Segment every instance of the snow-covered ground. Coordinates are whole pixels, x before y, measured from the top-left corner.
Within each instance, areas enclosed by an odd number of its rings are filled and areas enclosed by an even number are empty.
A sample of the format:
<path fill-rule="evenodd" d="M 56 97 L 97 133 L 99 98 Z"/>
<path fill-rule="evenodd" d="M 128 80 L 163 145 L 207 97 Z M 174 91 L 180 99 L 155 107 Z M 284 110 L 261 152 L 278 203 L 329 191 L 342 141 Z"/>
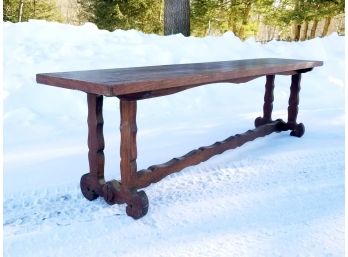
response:
<path fill-rule="evenodd" d="M 336 35 L 298 43 L 272 42 L 262 46 L 251 39 L 243 43 L 229 32 L 220 37 L 186 38 L 180 35 L 165 37 L 144 34 L 136 31 L 100 31 L 92 23 L 79 27 L 39 21 L 18 24 L 4 23 L 4 256 L 237 256 L 344 257 L 344 38 Z M 150 201 L 149 213 L 143 218 L 136 221 L 125 215 L 125 206 L 109 206 L 100 199 L 90 203 L 80 194 L 79 183 L 80 176 L 88 171 L 87 152 L 86 97 L 84 93 L 35 84 L 35 73 L 77 70 L 253 58 L 274 57 L 320 60 L 325 61 L 323 66 L 303 75 L 298 121 L 305 124 L 306 132 L 302 139 L 291 137 L 285 132 L 258 139 L 235 150 L 226 152 L 203 163 L 167 177 L 163 180 L 145 189 Z M 265 79 L 260 78 L 245 84 L 223 84 L 200 87 L 169 96 L 141 101 L 138 105 L 138 168 L 145 168 L 150 165 L 163 162 L 203 145 L 207 145 L 252 128 L 254 119 L 261 114 Z M 104 102 L 104 129 L 106 145 L 106 180 L 119 178 L 119 115 L 117 98 L 106 98 Z M 290 80 L 289 76 L 277 76 L 273 117 L 286 119 Z"/>

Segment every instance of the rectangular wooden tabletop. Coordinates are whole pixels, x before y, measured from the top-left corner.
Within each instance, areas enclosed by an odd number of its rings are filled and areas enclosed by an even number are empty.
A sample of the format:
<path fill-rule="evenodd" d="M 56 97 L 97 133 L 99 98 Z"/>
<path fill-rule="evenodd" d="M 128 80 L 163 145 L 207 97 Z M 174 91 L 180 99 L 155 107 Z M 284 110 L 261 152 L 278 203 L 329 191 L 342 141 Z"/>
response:
<path fill-rule="evenodd" d="M 323 61 L 296 60 L 292 59 L 262 58 L 264 59 L 250 59 L 230 61 L 201 63 L 181 64 L 154 66 L 126 68 L 107 69 L 65 72 L 36 74 L 36 79 L 38 83 L 59 87 L 84 91 L 85 92 L 108 96 L 120 96 L 143 92 L 182 88 L 210 83 L 233 81 L 237 79 L 253 77 L 274 74 L 280 74 L 292 71 L 297 71 L 306 70 L 323 65 Z"/>

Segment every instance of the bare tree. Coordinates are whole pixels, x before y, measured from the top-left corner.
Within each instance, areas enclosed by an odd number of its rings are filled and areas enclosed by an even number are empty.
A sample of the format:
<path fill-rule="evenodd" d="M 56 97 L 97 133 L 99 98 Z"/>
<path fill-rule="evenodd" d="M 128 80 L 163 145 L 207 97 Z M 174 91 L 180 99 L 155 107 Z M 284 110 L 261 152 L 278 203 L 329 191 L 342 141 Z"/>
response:
<path fill-rule="evenodd" d="M 182 33 L 185 36 L 190 36 L 190 11 L 189 0 L 164 0 L 164 34 L 167 35 Z"/>

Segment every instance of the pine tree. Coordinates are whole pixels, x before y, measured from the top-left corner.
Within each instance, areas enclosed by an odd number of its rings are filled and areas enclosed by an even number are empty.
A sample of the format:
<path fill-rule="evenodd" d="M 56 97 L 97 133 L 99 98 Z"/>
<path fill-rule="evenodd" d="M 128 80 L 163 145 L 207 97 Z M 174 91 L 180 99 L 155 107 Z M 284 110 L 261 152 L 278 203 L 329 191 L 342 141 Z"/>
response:
<path fill-rule="evenodd" d="M 54 1 L 46 0 L 4 0 L 3 5 L 3 20 L 12 22 L 27 21 L 30 19 L 41 19 L 53 21 L 62 21 L 62 18 L 56 6 Z"/>
<path fill-rule="evenodd" d="M 227 29 L 226 24 L 226 19 L 227 15 L 223 8 L 223 4 L 221 0 L 191 0 L 191 15 L 192 31 L 194 35 L 203 36 L 214 34 L 216 33 L 219 34 Z"/>
<path fill-rule="evenodd" d="M 259 1 L 247 0 L 232 0 L 228 1 L 220 0 L 192 0 L 191 6 L 192 8 L 192 16 L 193 32 L 197 35 L 216 34 L 220 34 L 226 31 L 232 31 L 237 36 L 243 39 L 249 36 L 255 36 L 257 29 L 257 23 L 255 19 L 252 19 L 255 7 Z"/>
<path fill-rule="evenodd" d="M 79 16 L 80 20 L 92 22 L 96 24 L 99 29 L 105 29 L 111 31 L 118 29 L 136 29 L 150 33 L 159 33 L 161 30 L 161 22 L 160 18 L 161 12 L 161 5 L 160 1 L 154 0 L 79 0 L 78 2 L 80 7 L 79 12 Z"/>

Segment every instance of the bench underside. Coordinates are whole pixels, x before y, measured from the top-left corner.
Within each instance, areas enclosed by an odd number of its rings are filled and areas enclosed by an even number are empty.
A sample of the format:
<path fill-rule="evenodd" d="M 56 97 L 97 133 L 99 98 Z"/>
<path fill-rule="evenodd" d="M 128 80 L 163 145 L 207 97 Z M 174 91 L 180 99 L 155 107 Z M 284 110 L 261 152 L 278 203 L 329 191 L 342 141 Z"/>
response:
<path fill-rule="evenodd" d="M 278 132 L 285 131 L 289 129 L 287 125 L 283 120 L 280 119 L 275 121 L 262 125 L 252 130 L 249 130 L 244 133 L 232 136 L 222 141 L 219 141 L 209 146 L 205 146 L 191 151 L 180 157 L 174 158 L 165 163 L 151 166 L 146 169 L 138 171 L 136 177 L 130 182 L 129 187 L 137 189 L 147 187 L 152 183 L 156 183 L 168 175 L 172 173 L 180 171 L 186 167 L 196 165 L 209 159 L 214 156 L 222 153 L 228 150 L 234 149 L 243 145 L 244 144 L 257 138 L 266 136 L 274 132 Z"/>
<path fill-rule="evenodd" d="M 241 134 L 237 134 L 219 142 L 193 150 L 186 154 L 180 157 L 172 159 L 165 163 L 151 166 L 143 170 L 137 170 L 137 145 L 136 141 L 137 127 L 136 123 L 137 101 L 142 98 L 135 100 L 124 98 L 120 98 L 120 112 L 121 120 L 120 129 L 121 135 L 120 152 L 121 158 L 120 165 L 121 181 L 113 180 L 106 182 L 104 178 L 104 165 L 105 159 L 104 155 L 103 118 L 102 112 L 103 96 L 89 93 L 87 94 L 88 110 L 88 142 L 89 152 L 88 156 L 89 162 L 90 172 L 82 176 L 80 184 L 83 195 L 90 201 L 102 196 L 108 204 L 127 204 L 126 211 L 128 215 L 136 219 L 143 217 L 147 213 L 149 204 L 148 199 L 144 191 L 138 191 L 138 189 L 144 188 L 159 181 L 170 174 L 180 171 L 185 168 L 207 160 L 215 155 L 223 153 L 227 150 L 234 149 L 248 142 L 275 132 L 291 130 L 290 136 L 301 137 L 304 133 L 304 125 L 296 122 L 298 110 L 301 73 L 294 72 L 296 74 L 291 73 L 291 81 L 287 123 L 280 119 L 272 120 L 273 101 L 274 99 L 273 92 L 275 75 L 266 75 L 266 79 L 263 112 L 263 116 L 255 119 L 255 129 L 249 130 Z"/>

